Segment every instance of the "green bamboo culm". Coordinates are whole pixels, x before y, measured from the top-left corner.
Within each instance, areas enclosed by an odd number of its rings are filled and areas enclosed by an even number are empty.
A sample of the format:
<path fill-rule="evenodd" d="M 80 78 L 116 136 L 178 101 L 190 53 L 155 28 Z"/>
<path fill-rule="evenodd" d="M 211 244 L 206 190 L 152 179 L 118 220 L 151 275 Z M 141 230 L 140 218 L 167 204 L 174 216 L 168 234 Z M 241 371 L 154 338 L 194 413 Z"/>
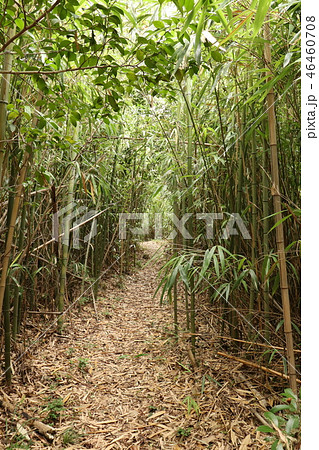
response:
<path fill-rule="evenodd" d="M 174 326 L 174 331 L 177 340 L 178 338 L 178 298 L 177 285 L 178 281 L 177 276 L 174 281 L 173 294 Z M 177 176 L 173 174 L 173 211 L 177 218 L 179 214 L 179 210 L 177 196 Z M 173 257 L 176 258 L 178 254 L 178 234 L 174 235 L 173 248 Z M 178 133 L 176 129 L 176 148 L 178 148 Z"/>
<path fill-rule="evenodd" d="M 13 292 L 13 306 L 12 329 L 12 338 L 15 339 L 20 329 L 21 310 L 22 302 L 22 287 L 25 275 L 24 272 L 19 272 L 17 279 L 19 283 L 15 285 Z M 19 235 L 18 240 L 18 245 L 17 245 L 19 253 L 23 251 L 24 239 L 26 220 L 26 214 L 27 210 L 26 205 L 24 202 L 22 209 L 21 215 Z"/>
<path fill-rule="evenodd" d="M 187 188 L 187 213 L 193 213 L 193 194 L 192 189 L 194 173 L 193 172 L 193 146 L 192 142 L 193 132 L 193 127 L 191 114 L 192 85 L 192 81 L 189 76 L 186 81 L 186 87 L 185 98 L 187 105 L 186 104 L 187 127 Z M 189 281 L 190 287 L 190 320 L 191 342 L 192 351 L 195 358 L 196 330 L 196 310 L 194 286 L 195 286 L 193 273 L 191 273 Z M 193 219 L 191 215 L 188 221 L 188 233 L 190 234 L 191 238 L 187 240 L 187 246 L 189 249 L 193 249 Z"/>
<path fill-rule="evenodd" d="M 66 278 L 69 254 L 70 240 L 70 231 L 71 223 L 70 219 L 71 215 L 69 211 L 64 220 L 64 233 L 62 239 L 62 253 L 60 271 L 60 279 L 59 290 L 57 298 L 57 309 L 61 314 L 58 320 L 57 325 L 57 330 L 60 334 L 62 332 L 64 320 L 63 321 L 64 301 L 66 290 Z M 70 151 L 70 162 L 71 166 L 70 173 L 70 177 L 68 185 L 68 191 L 66 205 L 67 207 L 71 208 L 74 200 L 75 172 L 74 160 L 76 156 L 76 152 L 73 144 Z M 78 124 L 74 132 L 74 141 L 76 142 L 78 138 L 79 128 Z"/>
<path fill-rule="evenodd" d="M 253 129 L 252 140 L 251 165 L 252 176 L 251 174 L 251 187 L 252 209 L 252 215 L 251 232 L 252 236 L 251 249 L 251 267 L 257 274 L 256 265 L 257 237 L 257 185 L 257 154 L 256 133 Z M 249 321 L 251 322 L 253 317 L 257 292 L 254 280 L 251 280 L 250 292 L 249 313 Z"/>
<path fill-rule="evenodd" d="M 269 147 L 266 139 L 264 136 L 263 142 L 262 165 L 262 193 L 263 215 L 263 239 L 262 243 L 263 253 L 263 267 L 262 271 L 263 291 L 263 302 L 265 326 L 265 337 L 269 342 L 270 336 L 270 299 L 268 274 L 269 266 L 269 228 L 269 188 L 268 171 Z M 263 125 L 266 134 L 266 124 L 264 120 Z"/>
<path fill-rule="evenodd" d="M 0 186 L 2 188 L 5 174 L 5 166 L 4 162 L 5 156 L 5 142 L 7 122 L 7 106 L 9 101 L 10 91 L 10 83 L 11 77 L 10 73 L 1 74 L 0 101 Z M 14 43 L 10 43 L 4 52 L 3 65 L 3 71 L 11 72 L 12 67 L 13 57 L 12 48 Z M 15 25 L 8 30 L 8 40 L 15 35 L 16 26 Z"/>

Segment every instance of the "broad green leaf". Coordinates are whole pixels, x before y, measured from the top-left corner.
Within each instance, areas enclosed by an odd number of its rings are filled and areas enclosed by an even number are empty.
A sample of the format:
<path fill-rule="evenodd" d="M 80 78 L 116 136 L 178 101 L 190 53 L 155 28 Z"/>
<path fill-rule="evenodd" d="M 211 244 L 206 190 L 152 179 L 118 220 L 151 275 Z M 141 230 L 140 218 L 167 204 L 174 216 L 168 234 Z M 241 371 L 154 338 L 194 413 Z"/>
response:
<path fill-rule="evenodd" d="M 293 430 L 299 428 L 300 424 L 300 420 L 298 416 L 290 416 L 286 424 L 285 430 L 288 435 L 291 435 Z"/>
<path fill-rule="evenodd" d="M 268 411 L 264 413 L 265 418 L 266 418 L 276 426 L 278 427 L 279 426 L 278 417 L 276 415 L 269 411 Z"/>
<path fill-rule="evenodd" d="M 154 68 L 156 67 L 156 63 L 153 58 L 147 57 L 149 58 L 146 58 L 144 62 L 145 62 L 146 66 L 150 68 Z"/>
<path fill-rule="evenodd" d="M 136 24 L 137 26 L 137 21 L 135 15 L 127 10 L 129 9 L 127 8 L 125 8 L 124 11 L 124 13 L 129 20 L 135 28 Z"/>
<path fill-rule="evenodd" d="M 70 121 L 73 126 L 76 127 L 77 125 L 77 121 L 74 116 L 71 115 L 70 117 Z"/>
<path fill-rule="evenodd" d="M 167 291 L 170 292 L 174 284 L 177 279 L 177 277 L 179 270 L 180 265 L 177 265 L 174 269 L 168 281 L 167 287 Z"/>
<path fill-rule="evenodd" d="M 81 120 L 81 114 L 79 112 L 75 111 L 73 111 L 72 114 L 74 118 L 78 121 Z"/>
<path fill-rule="evenodd" d="M 15 110 L 11 111 L 8 115 L 8 118 L 9 120 L 14 119 L 19 116 L 19 111 Z"/>
<path fill-rule="evenodd" d="M 276 439 L 271 446 L 271 450 L 278 450 L 278 447 L 279 443 L 278 439 Z"/>
<path fill-rule="evenodd" d="M 277 332 L 281 327 L 283 325 L 284 321 L 283 319 L 281 320 L 280 320 L 276 327 L 275 331 Z"/>
<path fill-rule="evenodd" d="M 191 11 L 193 9 L 194 5 L 194 0 L 185 0 L 184 5 L 187 12 Z"/>
<path fill-rule="evenodd" d="M 275 430 L 268 426 L 264 425 L 257 427 L 257 429 L 258 431 L 266 433 L 275 433 Z"/>
<path fill-rule="evenodd" d="M 40 76 L 37 80 L 37 84 L 38 88 L 42 91 L 46 91 L 48 90 L 45 80 L 42 78 Z"/>
<path fill-rule="evenodd" d="M 235 283 L 233 284 L 232 289 L 233 290 L 237 289 L 237 288 L 240 284 L 247 273 L 248 271 L 247 269 L 243 271 L 240 275 L 235 278 Z"/>
<path fill-rule="evenodd" d="M 220 53 L 216 51 L 212 51 L 211 54 L 213 59 L 218 62 L 221 62 L 223 58 L 221 54 Z"/>
<path fill-rule="evenodd" d="M 219 279 L 220 273 L 220 271 L 218 259 L 216 255 L 213 255 L 213 257 L 214 269 L 217 276 Z"/>
<path fill-rule="evenodd" d="M 15 23 L 20 30 L 23 30 L 25 25 L 23 20 L 19 18 L 18 17 L 15 21 Z"/>
<path fill-rule="evenodd" d="M 132 81 L 136 81 L 137 78 L 135 73 L 132 71 L 130 71 L 126 73 L 126 75 L 128 79 L 128 80 Z"/>
<path fill-rule="evenodd" d="M 113 110 L 117 112 L 119 111 L 119 107 L 116 101 L 113 96 L 109 95 L 108 94 L 107 99 Z"/>
<path fill-rule="evenodd" d="M 59 9 L 59 10 L 58 14 L 61 20 L 64 20 L 67 16 L 68 13 L 66 9 L 62 6 Z"/>
<path fill-rule="evenodd" d="M 138 49 L 136 53 L 136 56 L 139 61 L 142 61 L 143 60 L 145 55 L 143 51 L 140 49 Z"/>
<path fill-rule="evenodd" d="M 110 19 L 108 20 L 116 25 L 120 25 L 121 23 L 121 22 L 120 18 L 116 15 L 112 15 L 108 18 Z"/>
<path fill-rule="evenodd" d="M 288 405 L 277 405 L 272 408 L 271 408 L 270 412 L 275 413 L 279 411 L 286 410 L 286 409 L 290 409 L 290 406 Z"/>
<path fill-rule="evenodd" d="M 290 389 L 292 388 L 287 388 L 285 389 L 283 394 L 281 394 L 282 396 L 288 398 L 292 398 L 296 401 L 298 400 L 298 396 Z"/>
<path fill-rule="evenodd" d="M 184 76 L 184 74 L 182 70 L 181 69 L 177 69 L 176 73 L 175 74 L 176 79 L 180 82 L 183 80 Z"/>
<path fill-rule="evenodd" d="M 98 77 L 94 79 L 93 83 L 96 85 L 104 85 L 105 81 L 106 81 L 106 77 L 103 75 L 102 75 L 98 76 Z"/>
<path fill-rule="evenodd" d="M 156 28 L 160 28 L 160 29 L 165 27 L 165 24 L 161 21 L 154 21 L 153 24 Z"/>
<path fill-rule="evenodd" d="M 69 62 L 74 61 L 76 61 L 76 53 L 68 51 L 67 53 L 67 57 Z"/>

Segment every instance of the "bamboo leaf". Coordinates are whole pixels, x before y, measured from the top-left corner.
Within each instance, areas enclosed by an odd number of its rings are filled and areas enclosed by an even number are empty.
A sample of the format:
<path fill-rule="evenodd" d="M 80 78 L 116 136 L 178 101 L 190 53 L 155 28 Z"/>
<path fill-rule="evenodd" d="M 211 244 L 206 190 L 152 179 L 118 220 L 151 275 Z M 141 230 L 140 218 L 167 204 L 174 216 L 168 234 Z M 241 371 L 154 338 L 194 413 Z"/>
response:
<path fill-rule="evenodd" d="M 270 427 L 265 425 L 262 425 L 257 428 L 258 431 L 266 433 L 275 433 L 276 431 Z"/>
<path fill-rule="evenodd" d="M 194 5 L 194 0 L 185 0 L 185 1 L 184 5 L 187 12 L 191 11 L 193 9 Z"/>
<path fill-rule="evenodd" d="M 264 413 L 265 418 L 271 422 L 276 426 L 278 427 L 279 426 L 278 417 L 276 415 L 269 411 L 268 411 Z"/>
<path fill-rule="evenodd" d="M 259 0 L 255 18 L 254 25 L 253 37 L 255 37 L 259 31 L 262 26 L 270 5 L 271 4 L 271 0 Z"/>
<path fill-rule="evenodd" d="M 218 253 L 219 255 L 221 268 L 224 273 L 225 270 L 225 256 L 223 251 L 221 247 L 219 245 L 218 247 Z"/>
<path fill-rule="evenodd" d="M 294 53 L 288 52 L 285 56 L 283 64 L 283 67 L 286 67 L 289 63 L 293 54 Z"/>
<path fill-rule="evenodd" d="M 199 65 L 201 61 L 201 39 L 203 27 L 206 15 L 206 7 L 207 9 L 206 3 L 201 13 L 198 23 L 196 31 L 194 47 L 195 56 L 195 60 Z"/>
<path fill-rule="evenodd" d="M 277 227 L 284 222 L 293 215 L 290 214 L 282 218 L 278 221 L 275 224 L 269 231 L 268 233 L 269 233 L 275 229 Z"/>

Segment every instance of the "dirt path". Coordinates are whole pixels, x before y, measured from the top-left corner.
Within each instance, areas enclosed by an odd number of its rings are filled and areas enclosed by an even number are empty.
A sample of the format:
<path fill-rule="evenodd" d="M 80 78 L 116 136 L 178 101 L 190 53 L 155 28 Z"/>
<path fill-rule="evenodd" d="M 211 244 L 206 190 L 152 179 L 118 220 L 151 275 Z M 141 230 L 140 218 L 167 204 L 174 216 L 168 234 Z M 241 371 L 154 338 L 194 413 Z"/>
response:
<path fill-rule="evenodd" d="M 38 434 L 32 435 L 33 445 L 19 448 L 84 449 L 176 449 L 246 449 L 266 448 L 255 431 L 256 425 L 247 412 L 247 393 L 234 384 L 236 368 L 212 356 L 212 348 L 206 343 L 201 350 L 202 365 L 192 372 L 186 349 L 187 341 L 183 340 L 177 345 L 172 335 L 171 307 L 167 305 L 161 306 L 153 297 L 158 281 L 158 263 L 151 263 L 124 278 L 121 286 L 118 277 L 107 278 L 101 283 L 100 294 L 95 311 L 91 302 L 82 306 L 81 312 L 73 311 L 63 337 L 53 334 L 42 341 L 27 359 L 23 372 L 16 376 L 10 396 L 11 401 L 43 421 L 51 421 L 58 432 L 52 444 Z M 15 442 L 19 441 L 16 429 L 14 425 L 4 430 L 1 448 L 17 448 L 5 446 L 3 442 Z M 144 256 L 141 260 L 143 265 L 159 248 L 159 244 L 153 241 L 143 244 Z M 21 386 L 22 375 L 24 382 Z"/>

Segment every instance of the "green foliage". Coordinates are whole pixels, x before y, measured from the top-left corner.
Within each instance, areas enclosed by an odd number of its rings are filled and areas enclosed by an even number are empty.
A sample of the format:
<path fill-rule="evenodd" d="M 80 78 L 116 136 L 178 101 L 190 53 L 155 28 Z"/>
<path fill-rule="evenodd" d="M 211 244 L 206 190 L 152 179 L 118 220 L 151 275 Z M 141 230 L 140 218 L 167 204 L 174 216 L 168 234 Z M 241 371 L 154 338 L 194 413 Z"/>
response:
<path fill-rule="evenodd" d="M 67 356 L 70 357 L 74 354 L 75 350 L 74 348 L 70 347 L 69 347 L 66 352 Z"/>
<path fill-rule="evenodd" d="M 253 37 L 255 37 L 259 31 L 263 23 L 271 3 L 271 0 L 259 0 L 255 19 L 254 24 L 254 28 Z"/>
<path fill-rule="evenodd" d="M 89 297 L 83 296 L 78 300 L 79 307 L 80 306 L 82 306 L 87 304 L 90 303 L 91 299 Z"/>
<path fill-rule="evenodd" d="M 220 246 L 213 246 L 211 249 L 207 249 L 204 254 L 186 252 L 180 256 L 170 259 L 164 266 L 162 270 L 163 275 L 158 290 L 162 287 L 161 301 L 165 294 L 170 294 L 175 283 L 179 277 L 183 282 L 187 289 L 190 290 L 190 280 L 194 275 L 196 280 L 194 290 L 198 290 L 202 282 L 208 282 L 214 289 L 212 300 L 222 297 L 227 301 L 230 294 L 235 291 L 241 288 L 247 291 L 248 287 L 246 280 L 247 277 L 255 284 L 256 290 L 258 285 L 257 277 L 248 260 L 243 256 L 231 254 L 226 248 Z"/>
<path fill-rule="evenodd" d="M 21 449 L 31 449 L 32 447 L 32 441 L 27 443 L 22 441 L 24 441 L 24 439 L 22 436 L 20 440 L 20 438 L 17 439 L 17 442 L 10 444 L 7 448 L 6 446 L 6 450 Z"/>
<path fill-rule="evenodd" d="M 81 436 L 77 431 L 72 428 L 68 428 L 63 434 L 62 440 L 63 444 L 67 446 L 76 444 L 79 440 Z"/>
<path fill-rule="evenodd" d="M 65 410 L 63 399 L 59 398 L 56 398 L 51 400 L 45 408 L 48 412 L 47 416 L 47 420 L 51 422 L 56 422 L 60 417 L 61 412 Z"/>
<path fill-rule="evenodd" d="M 156 412 L 157 411 L 157 407 L 151 405 L 151 406 L 148 407 L 150 415 L 151 414 L 152 414 Z"/>
<path fill-rule="evenodd" d="M 112 318 L 112 315 L 110 311 L 106 310 L 103 312 L 104 317 L 108 319 Z"/>
<path fill-rule="evenodd" d="M 268 433 L 272 435 L 268 440 L 272 443 L 271 448 L 273 450 L 291 450 L 300 444 L 300 405 L 297 397 L 291 389 L 285 389 L 284 393 L 280 395 L 284 398 L 284 403 L 273 407 L 272 409 L 264 413 L 265 417 L 270 424 L 269 427 L 262 425 L 256 429 L 264 433 Z"/>
<path fill-rule="evenodd" d="M 178 437 L 186 438 L 190 436 L 192 429 L 193 428 L 178 428 L 177 432 L 176 433 Z"/>
<path fill-rule="evenodd" d="M 81 372 L 85 372 L 86 371 L 89 364 L 89 359 L 87 358 L 80 357 L 78 361 L 78 367 Z"/>
<path fill-rule="evenodd" d="M 198 404 L 197 403 L 194 398 L 189 395 L 185 397 L 185 398 L 183 401 L 184 405 L 185 403 L 187 407 L 187 413 L 190 414 L 194 410 L 195 413 L 198 414 L 200 413 L 200 409 Z"/>

